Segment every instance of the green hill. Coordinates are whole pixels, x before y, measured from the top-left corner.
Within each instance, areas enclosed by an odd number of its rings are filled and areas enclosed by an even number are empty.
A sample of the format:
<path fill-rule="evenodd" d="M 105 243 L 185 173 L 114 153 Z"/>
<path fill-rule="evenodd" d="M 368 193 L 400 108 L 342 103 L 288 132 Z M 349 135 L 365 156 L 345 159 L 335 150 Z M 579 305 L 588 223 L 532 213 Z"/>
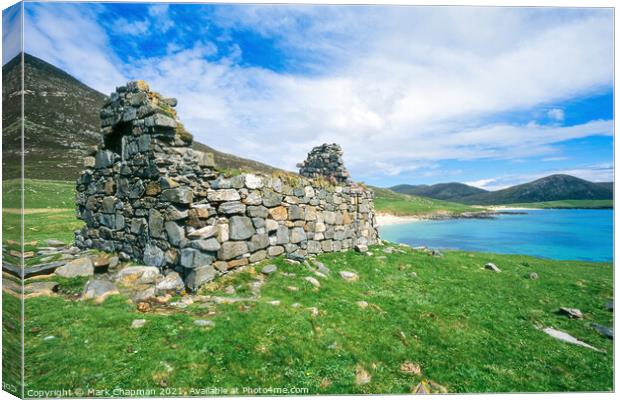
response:
<path fill-rule="evenodd" d="M 414 196 L 398 193 L 388 189 L 372 187 L 375 193 L 375 205 L 377 213 L 384 213 L 399 216 L 408 216 L 431 217 L 437 216 L 442 217 L 457 216 L 464 213 L 475 213 L 484 212 L 481 209 L 462 204 L 418 196 Z"/>
<path fill-rule="evenodd" d="M 461 183 L 454 183 L 443 183 L 432 185 L 399 185 L 389 188 L 393 191 L 405 194 L 422 196 L 440 200 L 457 201 L 464 197 L 485 193 L 487 192 L 486 190 L 474 187 Z"/>

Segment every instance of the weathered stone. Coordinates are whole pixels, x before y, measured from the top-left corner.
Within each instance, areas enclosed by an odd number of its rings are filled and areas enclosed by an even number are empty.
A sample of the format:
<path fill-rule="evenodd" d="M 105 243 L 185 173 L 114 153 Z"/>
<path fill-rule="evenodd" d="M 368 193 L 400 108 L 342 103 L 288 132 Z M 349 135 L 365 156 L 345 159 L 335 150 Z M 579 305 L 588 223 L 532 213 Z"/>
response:
<path fill-rule="evenodd" d="M 303 278 L 312 285 L 318 288 L 322 285 L 320 283 L 316 278 L 307 276 Z"/>
<path fill-rule="evenodd" d="M 234 258 L 242 255 L 248 252 L 248 246 L 246 242 L 224 242 L 218 253 L 218 259 L 225 260 L 230 260 Z"/>
<path fill-rule="evenodd" d="M 185 287 L 184 283 L 180 275 L 177 272 L 173 271 L 167 274 L 161 281 L 157 283 L 156 288 L 162 291 L 182 291 Z"/>
<path fill-rule="evenodd" d="M 272 257 L 276 257 L 284 253 L 284 247 L 280 246 L 270 246 L 267 251 L 269 256 Z"/>
<path fill-rule="evenodd" d="M 578 309 L 574 308 L 560 307 L 559 311 L 558 312 L 567 316 L 570 318 L 578 319 L 582 319 L 584 317 L 583 316 L 582 312 Z"/>
<path fill-rule="evenodd" d="M 221 204 L 218 209 L 218 212 L 224 214 L 228 215 L 233 214 L 244 214 L 246 210 L 246 206 L 240 202 L 238 201 L 232 201 L 230 202 L 226 202 Z"/>
<path fill-rule="evenodd" d="M 88 281 L 85 287 L 82 295 L 82 299 L 87 300 L 92 300 L 96 303 L 100 303 L 104 301 L 110 296 L 115 294 L 119 294 L 119 292 L 115 285 L 111 282 L 106 280 L 98 279 Z"/>
<path fill-rule="evenodd" d="M 244 240 L 250 238 L 255 232 L 254 227 L 250 218 L 246 217 L 236 216 L 232 216 L 229 221 L 230 235 L 230 239 L 235 240 Z"/>
<path fill-rule="evenodd" d="M 194 324 L 200 327 L 211 327 L 215 326 L 215 322 L 210 320 L 199 319 L 194 321 Z"/>
<path fill-rule="evenodd" d="M 34 282 L 24 285 L 23 290 L 23 294 L 24 298 L 29 298 L 43 296 L 53 296 L 57 291 L 59 285 L 57 282 L 49 281 L 41 281 L 39 282 Z M 13 293 L 19 293 L 21 288 L 17 287 Z M 4 287 L 5 291 L 8 287 Z"/>
<path fill-rule="evenodd" d="M 173 221 L 169 221 L 165 223 L 165 227 L 167 234 L 168 239 L 170 243 L 174 246 L 180 247 L 185 240 L 185 232 L 183 228 Z"/>
<path fill-rule="evenodd" d="M 612 340 L 614 339 L 614 335 L 613 330 L 612 328 L 608 328 L 602 325 L 595 323 L 591 323 L 590 326 L 594 329 L 600 334 L 605 337 Z"/>
<path fill-rule="evenodd" d="M 266 219 L 265 222 L 265 227 L 268 232 L 271 232 L 277 230 L 279 225 L 277 221 L 270 219 Z"/>
<path fill-rule="evenodd" d="M 289 238 L 289 229 L 285 226 L 278 226 L 276 236 L 276 244 L 285 244 L 289 243 L 290 239 Z"/>
<path fill-rule="evenodd" d="M 149 209 L 149 228 L 150 236 L 157 238 L 164 238 L 164 221 L 163 217 L 161 213 L 155 209 Z"/>
<path fill-rule="evenodd" d="M 217 233 L 219 227 L 215 226 L 207 226 L 193 231 L 186 236 L 191 239 L 205 239 L 209 238 L 213 236 Z"/>
<path fill-rule="evenodd" d="M 242 259 L 237 259 L 229 261 L 228 264 L 227 268 L 230 269 L 236 268 L 242 266 L 249 264 L 249 259 L 247 258 L 240 258 Z"/>
<path fill-rule="evenodd" d="M 162 197 L 166 200 L 172 203 L 183 204 L 191 204 L 193 197 L 192 192 L 189 188 L 183 187 L 172 189 L 167 189 L 162 192 Z"/>
<path fill-rule="evenodd" d="M 150 266 L 133 266 L 131 267 L 127 267 L 119 271 L 115 276 L 115 281 L 123 285 L 128 286 L 139 284 L 155 284 L 160 277 L 160 273 L 158 268 Z"/>
<path fill-rule="evenodd" d="M 192 248 L 185 248 L 181 250 L 180 265 L 186 268 L 193 269 L 199 267 L 209 265 L 214 261 L 215 257 L 213 256 Z"/>
<path fill-rule="evenodd" d="M 264 206 L 269 208 L 277 206 L 281 204 L 282 200 L 283 197 L 277 193 L 274 192 L 270 190 L 265 190 L 263 193 L 263 204 Z"/>
<path fill-rule="evenodd" d="M 209 190 L 207 194 L 208 201 L 218 202 L 233 201 L 237 201 L 241 199 L 241 198 L 237 190 L 233 189 L 223 189 L 219 190 Z"/>
<path fill-rule="evenodd" d="M 493 263 L 487 263 L 486 265 L 485 263 L 485 268 L 492 271 L 498 273 L 502 271 Z"/>
<path fill-rule="evenodd" d="M 354 272 L 348 271 L 340 271 L 339 274 L 341 277 L 343 279 L 348 282 L 353 282 L 358 280 L 359 278 L 358 274 Z"/>
<path fill-rule="evenodd" d="M 276 265 L 272 264 L 271 264 L 262 268 L 261 272 L 266 275 L 270 275 L 276 272 L 278 268 L 277 267 Z"/>
<path fill-rule="evenodd" d="M 249 251 L 252 252 L 263 249 L 267 248 L 269 245 L 269 238 L 268 234 L 257 234 L 253 235 L 250 242 L 248 246 L 249 247 Z"/>
<path fill-rule="evenodd" d="M 297 227 L 292 229 L 290 237 L 290 242 L 293 243 L 299 243 L 307 240 L 307 237 L 305 231 L 301 228 Z"/>
<path fill-rule="evenodd" d="M 296 220 L 303 220 L 304 218 L 304 213 L 302 209 L 297 205 L 293 205 L 288 207 L 288 219 L 295 221 Z"/>
<path fill-rule="evenodd" d="M 537 280 L 539 279 L 539 275 L 535 272 L 531 272 L 529 275 L 529 278 L 532 280 Z"/>
<path fill-rule="evenodd" d="M 268 214 L 268 210 L 266 207 L 262 206 L 248 206 L 247 208 L 247 212 L 248 216 L 252 217 L 261 218 L 267 218 Z"/>
<path fill-rule="evenodd" d="M 138 329 L 142 327 L 146 324 L 146 320 L 144 319 L 136 319 L 132 321 L 131 328 L 134 329 Z"/>
<path fill-rule="evenodd" d="M 263 187 L 262 179 L 260 177 L 253 174 L 246 174 L 245 177 L 245 187 L 249 189 L 258 189 Z"/>
<path fill-rule="evenodd" d="M 273 208 L 268 211 L 270 218 L 277 221 L 283 221 L 287 219 L 288 217 L 288 213 L 286 207 L 280 206 Z"/>
<path fill-rule="evenodd" d="M 190 246 L 197 249 L 204 251 L 217 251 L 219 250 L 221 246 L 218 240 L 214 238 L 210 238 L 208 239 L 196 240 L 191 242 Z"/>
<path fill-rule="evenodd" d="M 260 250 L 250 255 L 249 260 L 250 263 L 254 263 L 259 262 L 267 258 L 267 251 L 264 250 Z"/>
<path fill-rule="evenodd" d="M 159 267 L 161 267 L 165 265 L 164 251 L 154 244 L 148 243 L 145 247 L 143 255 L 143 262 L 148 265 Z"/>
<path fill-rule="evenodd" d="M 62 277 L 69 278 L 77 277 L 82 276 L 92 276 L 94 273 L 94 266 L 90 258 L 83 257 L 75 260 L 71 261 L 57 269 L 56 268 L 55 274 Z"/>
<path fill-rule="evenodd" d="M 197 290 L 200 286 L 213 280 L 217 274 L 216 271 L 212 265 L 198 267 L 191 271 L 187 278 L 187 286 L 192 290 Z"/>

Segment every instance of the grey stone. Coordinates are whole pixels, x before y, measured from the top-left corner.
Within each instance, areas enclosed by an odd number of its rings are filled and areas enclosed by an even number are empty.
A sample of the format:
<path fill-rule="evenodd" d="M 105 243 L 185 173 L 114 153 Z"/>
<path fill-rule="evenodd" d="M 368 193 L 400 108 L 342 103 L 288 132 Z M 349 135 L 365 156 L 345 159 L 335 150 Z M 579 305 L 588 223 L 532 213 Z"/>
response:
<path fill-rule="evenodd" d="M 304 218 L 304 213 L 302 209 L 297 205 L 291 205 L 288 209 L 288 213 L 289 219 L 294 221 L 297 220 L 303 220 Z"/>
<path fill-rule="evenodd" d="M 162 267 L 165 265 L 165 258 L 164 251 L 154 244 L 148 243 L 145 247 L 143 255 L 143 262 L 146 264 L 151 266 Z"/>
<path fill-rule="evenodd" d="M 162 214 L 158 210 L 154 209 L 149 209 L 149 231 L 151 236 L 155 238 L 164 238 L 164 220 Z"/>
<path fill-rule="evenodd" d="M 192 290 L 197 290 L 200 286 L 213 280 L 217 273 L 212 264 L 207 266 L 203 266 L 193 269 L 189 274 L 187 278 L 187 286 Z"/>
<path fill-rule="evenodd" d="M 267 218 L 268 214 L 268 210 L 266 207 L 262 206 L 248 206 L 247 208 L 247 212 L 248 216 L 252 217 L 261 218 Z"/>
<path fill-rule="evenodd" d="M 318 261 L 314 261 L 313 263 L 316 267 L 318 271 L 326 275 L 329 275 L 331 272 L 332 271 L 328 268 L 322 263 Z"/>
<path fill-rule="evenodd" d="M 192 202 L 193 197 L 192 192 L 189 188 L 181 187 L 173 189 L 167 189 L 162 192 L 162 197 L 166 200 L 172 203 L 184 204 L 188 204 Z"/>
<path fill-rule="evenodd" d="M 275 207 L 281 204 L 283 197 L 277 193 L 274 192 L 270 190 L 265 190 L 263 193 L 263 205 L 268 208 Z"/>
<path fill-rule="evenodd" d="M 209 238 L 213 236 L 217 233 L 218 229 L 217 226 L 207 226 L 196 230 L 192 232 L 187 235 L 190 239 L 205 239 Z"/>
<path fill-rule="evenodd" d="M 191 242 L 191 247 L 204 251 L 218 251 L 221 247 L 221 246 L 218 240 L 214 238 L 208 238 L 210 239 L 196 240 Z"/>
<path fill-rule="evenodd" d="M 219 190 L 211 190 L 207 193 L 207 197 L 209 201 L 218 202 L 232 201 L 236 201 L 240 200 L 240 196 L 237 190 L 233 189 L 223 189 Z"/>
<path fill-rule="evenodd" d="M 612 340 L 614 339 L 614 335 L 613 330 L 612 328 L 608 328 L 602 325 L 595 323 L 591 323 L 590 326 L 594 329 L 600 334 L 605 337 Z"/>
<path fill-rule="evenodd" d="M 210 265 L 215 259 L 215 257 L 211 255 L 202 252 L 196 249 L 190 248 L 185 248 L 181 250 L 180 265 L 186 268 L 193 269 L 198 267 Z"/>
<path fill-rule="evenodd" d="M 263 250 L 260 250 L 250 255 L 249 261 L 250 263 L 254 263 L 259 262 L 267 258 L 267 251 Z"/>
<path fill-rule="evenodd" d="M 322 285 L 320 283 L 316 278 L 307 276 L 303 278 L 312 285 L 318 288 Z"/>
<path fill-rule="evenodd" d="M 111 166 L 113 164 L 114 160 L 114 153 L 108 150 L 100 150 L 96 153 L 95 160 L 95 168 L 99 169 L 103 168 L 107 168 Z"/>
<path fill-rule="evenodd" d="M 289 238 L 289 229 L 285 226 L 279 226 L 277 227 L 276 238 L 276 244 L 285 244 L 289 243 L 290 239 Z"/>
<path fill-rule="evenodd" d="M 543 332 L 554 338 L 564 342 L 584 347 L 598 352 L 602 351 L 584 342 L 579 340 L 568 333 L 551 328 L 543 328 Z"/>
<path fill-rule="evenodd" d="M 362 253 L 364 253 L 368 251 L 368 246 L 359 244 L 354 247 L 355 251 Z"/>
<path fill-rule="evenodd" d="M 146 324 L 146 320 L 144 319 L 136 319 L 132 321 L 131 328 L 134 329 L 138 329 L 142 327 Z"/>
<path fill-rule="evenodd" d="M 184 282 L 178 272 L 172 271 L 165 276 L 161 281 L 157 283 L 156 288 L 163 291 L 182 291 L 185 287 Z"/>
<path fill-rule="evenodd" d="M 307 237 L 305 232 L 303 228 L 297 227 L 292 229 L 290 238 L 290 242 L 293 243 L 299 243 L 307 240 Z"/>
<path fill-rule="evenodd" d="M 263 183 L 261 178 L 260 177 L 253 174 L 246 174 L 245 177 L 245 186 L 249 189 L 258 189 L 263 187 Z"/>
<path fill-rule="evenodd" d="M 250 252 L 252 252 L 266 248 L 269 246 L 269 238 L 268 234 L 256 234 L 252 236 L 252 237 L 248 247 Z"/>
<path fill-rule="evenodd" d="M 246 206 L 240 202 L 238 201 L 230 201 L 232 202 L 228 202 L 222 203 L 218 209 L 218 212 L 229 215 L 234 214 L 244 214 L 246 210 Z"/>
<path fill-rule="evenodd" d="M 277 267 L 276 265 L 272 264 L 271 264 L 262 268 L 261 272 L 266 275 L 270 275 L 276 272 L 278 268 Z"/>
<path fill-rule="evenodd" d="M 127 267 L 119 271 L 115 276 L 115 281 L 127 286 L 139 284 L 155 284 L 160 277 L 161 276 L 158 268 L 151 266 L 130 266 L 132 267 Z"/>
<path fill-rule="evenodd" d="M 249 251 L 247 243 L 241 241 L 239 242 L 227 242 L 223 243 L 218 253 L 218 259 L 225 260 L 230 260 L 236 257 L 243 255 Z"/>
<path fill-rule="evenodd" d="M 357 281 L 359 278 L 358 274 L 354 272 L 348 271 L 340 271 L 339 274 L 341 277 L 343 279 L 348 282 L 350 282 Z"/>
<path fill-rule="evenodd" d="M 539 275 L 535 272 L 531 272 L 529 275 L 529 279 L 533 280 L 537 280 L 539 279 Z"/>
<path fill-rule="evenodd" d="M 174 246 L 180 247 L 185 240 L 185 232 L 183 228 L 173 221 L 169 221 L 165 223 L 165 227 L 167 234 L 169 242 Z"/>
<path fill-rule="evenodd" d="M 53 247 L 61 247 L 65 245 L 66 244 L 62 241 L 55 239 L 48 239 L 43 242 L 48 246 Z"/>
<path fill-rule="evenodd" d="M 94 266 L 90 258 L 84 257 L 71 261 L 66 264 L 55 270 L 56 275 L 67 278 L 70 278 L 82 276 L 92 276 L 94 273 Z"/>
<path fill-rule="evenodd" d="M 280 246 L 270 246 L 267 251 L 269 256 L 271 257 L 275 257 L 280 255 L 284 253 L 285 250 L 284 247 Z"/>
<path fill-rule="evenodd" d="M 238 216 L 232 216 L 229 221 L 230 235 L 230 239 L 235 240 L 244 240 L 250 238 L 255 232 L 253 224 L 250 218 L 246 217 Z"/>
<path fill-rule="evenodd" d="M 570 318 L 577 319 L 581 319 L 584 317 L 583 316 L 582 312 L 578 309 L 574 308 L 560 307 L 559 311 L 557 311 L 561 314 L 568 316 Z"/>
<path fill-rule="evenodd" d="M 106 298 L 119 292 L 115 285 L 111 282 L 106 280 L 98 279 L 88 281 L 85 287 L 82 295 L 82 299 L 87 300 L 93 300 L 98 303 L 105 301 Z"/>
<path fill-rule="evenodd" d="M 200 327 L 211 327 L 215 326 L 215 322 L 210 320 L 199 319 L 194 321 L 194 324 Z"/>
<path fill-rule="evenodd" d="M 498 273 L 502 271 L 493 263 L 487 263 L 486 265 L 485 263 L 485 268 L 492 271 Z"/>

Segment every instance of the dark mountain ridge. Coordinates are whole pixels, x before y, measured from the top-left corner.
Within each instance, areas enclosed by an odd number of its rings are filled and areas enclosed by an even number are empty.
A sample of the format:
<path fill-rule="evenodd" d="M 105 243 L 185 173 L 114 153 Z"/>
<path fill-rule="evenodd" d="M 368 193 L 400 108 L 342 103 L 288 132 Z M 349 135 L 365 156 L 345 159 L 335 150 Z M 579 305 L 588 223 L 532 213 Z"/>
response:
<path fill-rule="evenodd" d="M 494 205 L 553 201 L 564 200 L 608 200 L 613 199 L 613 182 L 592 182 L 569 175 L 555 174 L 526 183 L 495 191 L 488 191 L 457 183 L 413 186 L 409 185 L 400 185 L 392 187 L 392 190 L 400 193 L 413 194 L 439 199 L 474 205 Z"/>

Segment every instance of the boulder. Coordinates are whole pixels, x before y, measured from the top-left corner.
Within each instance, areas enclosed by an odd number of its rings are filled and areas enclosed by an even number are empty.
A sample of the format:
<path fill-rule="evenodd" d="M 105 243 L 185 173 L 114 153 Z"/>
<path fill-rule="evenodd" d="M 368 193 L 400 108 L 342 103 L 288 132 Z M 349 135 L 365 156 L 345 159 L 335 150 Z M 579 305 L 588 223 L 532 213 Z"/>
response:
<path fill-rule="evenodd" d="M 485 265 L 485 269 L 498 273 L 502 271 L 493 263 L 488 263 L 486 264 Z"/>
<path fill-rule="evenodd" d="M 276 265 L 271 264 L 262 268 L 261 272 L 266 275 L 270 275 L 276 272 L 278 268 L 277 267 Z"/>
<path fill-rule="evenodd" d="M 307 240 L 307 237 L 305 232 L 303 228 L 299 227 L 297 227 L 292 229 L 290 237 L 290 242 L 293 243 L 300 243 Z"/>
<path fill-rule="evenodd" d="M 132 321 L 131 328 L 134 329 L 138 329 L 142 327 L 146 324 L 146 320 L 144 319 L 136 319 Z"/>
<path fill-rule="evenodd" d="M 130 266 L 132 267 L 127 267 L 119 271 L 115 276 L 115 281 L 123 285 L 127 286 L 139 284 L 152 284 L 156 283 L 160 276 L 160 272 L 158 268 L 151 266 Z"/>
<path fill-rule="evenodd" d="M 320 283 L 316 278 L 308 276 L 303 278 L 312 285 L 318 288 L 322 285 Z"/>
<path fill-rule="evenodd" d="M 181 291 L 186 287 L 179 273 L 172 271 L 167 274 L 162 280 L 157 283 L 156 288 L 157 290 L 166 291 Z"/>
<path fill-rule="evenodd" d="M 217 233 L 218 229 L 217 226 L 207 226 L 193 231 L 186 236 L 191 239 L 205 239 L 209 238 L 213 236 Z"/>
<path fill-rule="evenodd" d="M 182 247 L 182 245 L 185 241 L 185 229 L 173 221 L 169 221 L 165 223 L 165 227 L 169 242 L 174 246 L 178 247 Z"/>
<path fill-rule="evenodd" d="M 25 298 L 29 298 L 41 296 L 50 296 L 54 295 L 57 291 L 59 285 L 57 282 L 49 281 L 42 281 L 38 282 L 34 282 L 27 284 L 23 287 L 23 294 Z M 18 287 L 14 290 L 19 293 L 21 288 Z"/>
<path fill-rule="evenodd" d="M 166 264 L 164 251 L 154 244 L 150 243 L 145 246 L 143 257 L 143 262 L 146 264 L 151 266 L 162 267 Z"/>
<path fill-rule="evenodd" d="M 558 312 L 560 314 L 566 315 L 570 318 L 575 319 L 580 319 L 584 318 L 582 313 L 579 309 L 573 308 L 561 307 Z"/>
<path fill-rule="evenodd" d="M 354 272 L 348 271 L 340 271 L 339 274 L 341 277 L 343 279 L 348 282 L 350 282 L 357 281 L 359 278 L 358 274 Z"/>
<path fill-rule="evenodd" d="M 605 337 L 612 340 L 614 339 L 613 329 L 612 328 L 608 328 L 602 325 L 595 323 L 591 323 L 590 326 L 594 329 L 600 334 Z"/>
<path fill-rule="evenodd" d="M 184 187 L 178 187 L 180 188 L 169 189 L 163 190 L 162 195 L 163 199 L 168 201 L 172 203 L 183 204 L 189 204 L 192 202 L 193 196 L 191 189 Z"/>
<path fill-rule="evenodd" d="M 258 189 L 263 187 L 263 183 L 261 178 L 260 177 L 253 174 L 246 174 L 245 177 L 245 187 L 249 189 Z"/>
<path fill-rule="evenodd" d="M 230 260 L 234 258 L 242 255 L 248 252 L 248 247 L 246 242 L 227 242 L 223 243 L 218 253 L 218 258 L 224 260 Z"/>
<path fill-rule="evenodd" d="M 212 202 L 216 202 L 237 201 L 241 199 L 241 198 L 237 190 L 233 189 L 221 189 L 219 190 L 209 190 L 207 194 L 208 200 Z"/>
<path fill-rule="evenodd" d="M 84 276 L 92 276 L 94 273 L 94 266 L 90 258 L 84 257 L 71 261 L 55 270 L 56 275 L 67 278 L 70 278 Z"/>
<path fill-rule="evenodd" d="M 199 250 L 206 251 L 218 251 L 221 247 L 221 246 L 218 240 L 214 238 L 210 238 L 208 239 L 197 240 L 190 242 L 190 246 Z"/>
<path fill-rule="evenodd" d="M 368 246 L 366 245 L 359 244 L 354 247 L 355 251 L 362 253 L 364 253 L 368 251 Z"/>
<path fill-rule="evenodd" d="M 200 286 L 213 280 L 217 274 L 216 269 L 211 265 L 198 267 L 194 269 L 188 274 L 186 282 L 188 287 L 192 290 L 197 290 Z"/>
<path fill-rule="evenodd" d="M 111 282 L 106 280 L 100 279 L 92 279 L 94 280 L 89 280 L 85 286 L 82 296 L 82 300 L 92 300 L 96 303 L 102 303 L 108 297 L 112 295 L 119 294 L 117 287 Z"/>
<path fill-rule="evenodd" d="M 246 206 L 240 202 L 238 201 L 229 201 L 231 202 L 226 202 L 221 204 L 218 209 L 218 212 L 222 214 L 228 215 L 237 214 L 245 214 L 246 210 Z"/>
<path fill-rule="evenodd" d="M 215 259 L 214 255 L 207 254 L 196 249 L 190 248 L 184 248 L 181 251 L 180 265 L 186 268 L 192 269 L 203 266 L 210 265 Z"/>

